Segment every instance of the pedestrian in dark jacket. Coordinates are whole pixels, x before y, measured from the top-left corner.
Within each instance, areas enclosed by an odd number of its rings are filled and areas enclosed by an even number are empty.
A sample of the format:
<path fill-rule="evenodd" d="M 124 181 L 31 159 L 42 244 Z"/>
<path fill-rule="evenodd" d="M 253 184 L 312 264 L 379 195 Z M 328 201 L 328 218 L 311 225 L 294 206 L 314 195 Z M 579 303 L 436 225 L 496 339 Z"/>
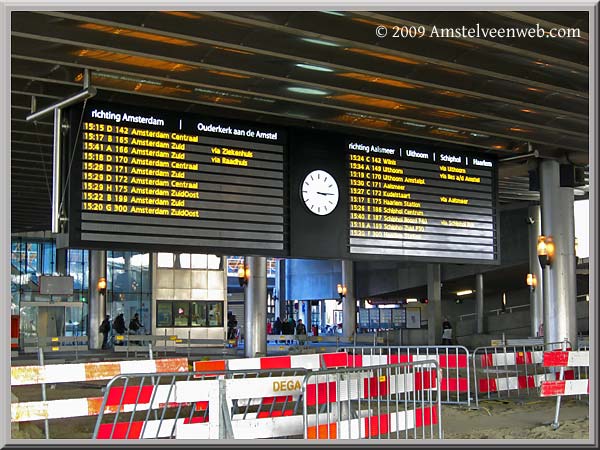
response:
<path fill-rule="evenodd" d="M 298 338 L 299 345 L 304 345 L 305 339 L 304 341 L 304 336 L 306 336 L 307 332 L 305 325 L 302 323 L 302 319 L 298 319 L 298 320 L 295 331 Z"/>
<path fill-rule="evenodd" d="M 108 336 L 110 332 L 110 316 L 106 315 L 99 328 L 99 331 L 103 334 L 102 349 L 107 349 L 108 347 Z"/>
<path fill-rule="evenodd" d="M 126 333 L 127 329 L 125 325 L 125 321 L 124 318 L 123 313 L 121 313 L 114 319 L 113 324 L 113 329 L 117 335 L 123 335 Z M 124 345 L 123 341 L 119 341 L 115 344 L 120 345 Z"/>
<path fill-rule="evenodd" d="M 140 334 L 140 330 L 145 327 L 141 324 L 139 316 L 138 312 L 137 314 L 136 312 L 134 316 L 131 320 L 129 324 L 129 329 L 131 334 Z"/>
<path fill-rule="evenodd" d="M 273 327 L 273 334 L 278 335 L 280 335 L 282 332 L 282 323 L 280 317 L 277 317 L 277 318 Z"/>
<path fill-rule="evenodd" d="M 113 328 L 116 332 L 118 334 L 124 334 L 127 330 L 126 325 L 125 327 L 125 322 L 123 313 L 122 313 L 117 316 L 113 322 Z"/>

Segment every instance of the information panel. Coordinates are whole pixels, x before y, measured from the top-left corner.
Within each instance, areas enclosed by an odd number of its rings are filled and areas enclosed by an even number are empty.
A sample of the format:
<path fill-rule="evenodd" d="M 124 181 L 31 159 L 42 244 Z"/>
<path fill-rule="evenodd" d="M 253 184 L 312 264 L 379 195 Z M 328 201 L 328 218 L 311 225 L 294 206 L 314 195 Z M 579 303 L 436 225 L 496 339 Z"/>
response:
<path fill-rule="evenodd" d="M 497 259 L 497 241 L 494 187 L 496 162 L 490 158 L 451 151 L 414 149 L 397 145 L 378 145 L 371 142 L 355 139 L 347 142 L 347 151 L 349 190 L 349 249 L 351 254 L 405 256 L 443 259 L 448 258 L 467 260 L 486 260 L 493 261 Z"/>
<path fill-rule="evenodd" d="M 74 166 L 81 179 L 73 184 L 71 207 L 79 220 L 69 224 L 69 230 L 82 245 L 95 243 L 109 247 L 125 247 L 129 244 L 142 245 L 147 249 L 165 246 L 172 248 L 239 249 L 251 254 L 281 255 L 286 251 L 285 231 L 287 222 L 284 205 L 284 137 L 281 131 L 257 124 L 234 124 L 187 114 L 89 102 L 83 113 Z"/>

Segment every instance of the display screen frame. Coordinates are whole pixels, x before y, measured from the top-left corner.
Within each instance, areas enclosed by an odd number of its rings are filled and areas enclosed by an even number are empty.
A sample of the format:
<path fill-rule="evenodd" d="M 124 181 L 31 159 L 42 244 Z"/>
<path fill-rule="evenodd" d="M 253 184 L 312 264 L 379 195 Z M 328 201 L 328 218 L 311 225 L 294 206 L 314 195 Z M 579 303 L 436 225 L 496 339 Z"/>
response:
<path fill-rule="evenodd" d="M 270 125 L 217 118 L 165 109 L 146 108 L 136 105 L 110 103 L 101 98 L 85 102 L 85 111 L 82 105 L 75 105 L 64 112 L 69 127 L 63 148 L 63 167 L 68 167 L 69 171 L 63 170 L 63 183 L 69 195 L 66 205 L 68 246 L 78 248 L 118 250 L 122 251 L 141 250 L 153 252 L 175 252 L 229 254 L 281 257 L 289 255 L 289 198 L 287 150 L 288 139 L 285 129 Z M 246 142 L 251 149 L 253 145 L 275 146 L 280 148 L 281 161 L 275 163 L 280 168 L 270 169 L 275 176 L 280 173 L 280 181 L 270 191 L 278 191 L 281 195 L 268 192 L 264 197 L 276 203 L 267 219 L 262 211 L 270 208 L 262 203 L 260 195 L 248 206 L 256 209 L 256 213 L 249 213 L 242 219 L 236 218 L 244 215 L 243 199 L 254 194 L 239 195 L 231 204 L 240 206 L 220 219 L 210 219 L 205 223 L 189 226 L 184 218 L 169 218 L 141 215 L 139 219 L 135 216 L 122 216 L 105 213 L 101 215 L 87 214 L 83 210 L 83 149 L 84 123 L 89 117 L 93 108 L 104 111 L 127 111 L 129 115 L 160 117 L 165 118 L 166 127 L 178 118 L 189 123 L 219 124 L 222 128 L 252 132 L 259 130 L 263 133 L 278 136 L 271 142 L 257 142 L 257 138 L 239 136 L 225 137 L 217 134 L 207 139 Z M 182 235 L 172 234 L 162 237 L 147 230 L 162 228 L 166 224 L 176 232 L 181 230 Z M 101 238 L 86 238 L 84 227 L 95 226 L 99 229 L 103 225 L 115 232 L 89 232 Z M 251 190 L 234 171 L 228 179 L 236 178 L 234 189 Z M 217 180 L 209 185 L 216 195 L 236 197 L 218 189 L 222 186 Z M 256 175 L 249 176 L 255 186 L 255 191 L 263 192 L 259 186 L 262 181 L 259 168 Z M 194 236 L 194 229 L 205 233 L 204 237 L 198 238 Z M 127 230 L 132 229 L 132 225 L 142 232 L 128 234 Z M 142 124 L 128 124 L 132 128 L 144 128 Z M 221 213 L 215 205 L 213 210 L 217 214 Z M 226 170 L 230 167 L 221 166 L 220 170 Z M 91 221 L 89 217 L 100 218 Z"/>

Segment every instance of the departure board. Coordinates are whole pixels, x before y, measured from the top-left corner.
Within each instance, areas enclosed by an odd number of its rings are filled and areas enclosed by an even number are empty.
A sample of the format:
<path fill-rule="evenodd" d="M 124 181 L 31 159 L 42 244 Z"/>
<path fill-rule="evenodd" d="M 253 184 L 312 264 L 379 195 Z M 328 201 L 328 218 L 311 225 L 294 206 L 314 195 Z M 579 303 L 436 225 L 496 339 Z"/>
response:
<path fill-rule="evenodd" d="M 497 242 L 495 200 L 494 193 L 496 162 L 488 157 L 453 151 L 418 149 L 400 145 L 380 145 L 356 139 L 346 142 L 349 188 L 349 253 L 357 255 L 382 255 L 464 260 L 493 261 L 497 259 Z"/>
<path fill-rule="evenodd" d="M 89 103 L 84 110 L 77 138 L 75 171 L 80 177 L 72 186 L 71 217 L 78 218 L 68 229 L 82 246 L 95 243 L 107 247 L 143 246 L 147 249 L 168 248 L 202 249 L 213 251 L 245 250 L 247 254 L 280 255 L 286 252 L 286 216 L 284 208 L 284 137 L 283 132 L 264 125 L 232 123 L 188 114 L 103 103 Z"/>

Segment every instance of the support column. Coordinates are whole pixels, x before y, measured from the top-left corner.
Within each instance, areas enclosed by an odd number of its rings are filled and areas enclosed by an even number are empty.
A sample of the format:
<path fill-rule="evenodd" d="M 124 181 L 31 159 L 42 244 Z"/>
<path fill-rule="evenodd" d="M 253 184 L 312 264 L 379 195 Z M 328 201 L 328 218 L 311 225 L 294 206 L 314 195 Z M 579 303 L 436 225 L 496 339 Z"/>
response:
<path fill-rule="evenodd" d="M 441 342 L 441 335 L 442 331 L 441 322 L 442 311 L 441 304 L 441 268 L 440 264 L 427 264 L 427 293 L 429 302 L 427 307 L 428 311 L 428 345 L 439 345 Z"/>
<path fill-rule="evenodd" d="M 309 300 L 304 302 L 306 310 L 305 311 L 305 325 L 308 335 L 311 331 L 312 314 L 311 305 L 311 301 Z"/>
<path fill-rule="evenodd" d="M 285 320 L 286 312 L 285 305 L 286 307 L 286 267 L 285 260 L 282 259 L 277 261 L 278 268 L 277 273 L 277 277 L 275 281 L 275 286 L 277 294 L 278 299 L 275 303 L 275 320 L 278 316 L 282 321 Z"/>
<path fill-rule="evenodd" d="M 558 342 L 566 338 L 575 346 L 577 333 L 576 324 L 576 289 L 574 235 L 574 193 L 572 187 L 560 187 L 560 163 L 555 160 L 542 160 L 539 165 L 540 171 L 540 190 L 541 200 L 542 234 L 553 238 L 555 249 L 554 262 L 544 270 L 544 290 L 543 295 L 544 339 L 545 343 Z"/>
<path fill-rule="evenodd" d="M 244 339 L 244 351 L 246 357 L 255 357 L 257 354 L 266 355 L 267 349 L 266 323 L 267 301 L 267 276 L 266 257 L 246 257 L 246 263 L 250 273 L 245 291 L 245 316 Z"/>
<path fill-rule="evenodd" d="M 60 275 L 66 276 L 67 272 L 67 254 L 68 250 L 64 248 L 56 248 L 56 260 L 55 271 Z"/>
<path fill-rule="evenodd" d="M 528 212 L 529 214 L 529 273 L 533 274 L 537 282 L 537 286 L 533 287 L 529 287 L 530 291 L 530 337 L 536 337 L 539 335 L 540 326 L 543 321 L 543 275 L 541 266 L 537 254 L 537 238 L 542 235 L 541 210 L 539 205 L 531 205 Z"/>
<path fill-rule="evenodd" d="M 343 336 L 348 337 L 352 337 L 356 330 L 356 301 L 354 287 L 354 266 L 352 261 L 346 260 L 342 260 L 342 283 L 346 288 L 346 296 L 343 300 L 342 306 L 343 310 Z"/>
<path fill-rule="evenodd" d="M 101 349 L 103 337 L 99 331 L 99 327 L 106 314 L 106 303 L 105 294 L 98 293 L 97 285 L 99 278 L 106 277 L 106 251 L 102 251 L 91 250 L 89 254 L 89 307 L 88 340 L 90 349 Z"/>
<path fill-rule="evenodd" d="M 320 316 L 321 318 L 320 323 L 321 329 L 325 328 L 327 324 L 327 319 L 326 314 L 327 316 L 326 305 L 326 301 L 322 299 L 319 303 L 320 311 Z"/>
<path fill-rule="evenodd" d="M 484 334 L 484 294 L 483 292 L 484 288 L 483 279 L 483 275 L 483 273 L 476 274 L 476 307 L 477 329 L 477 334 Z"/>

